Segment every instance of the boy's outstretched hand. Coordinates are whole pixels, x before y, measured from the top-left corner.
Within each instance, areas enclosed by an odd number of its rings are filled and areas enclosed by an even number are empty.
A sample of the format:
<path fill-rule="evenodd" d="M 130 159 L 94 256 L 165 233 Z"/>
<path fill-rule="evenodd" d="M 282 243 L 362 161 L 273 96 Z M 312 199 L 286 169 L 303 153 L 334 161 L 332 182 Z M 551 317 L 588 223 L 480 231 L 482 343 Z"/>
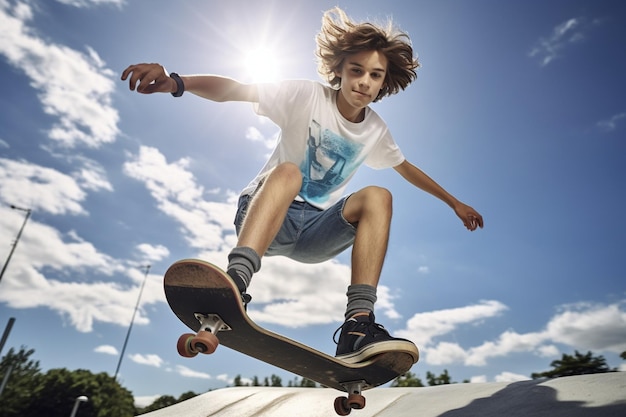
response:
<path fill-rule="evenodd" d="M 121 80 L 129 79 L 129 84 L 130 90 L 145 94 L 149 94 L 157 92 L 170 93 L 176 92 L 177 88 L 176 81 L 171 78 L 163 66 L 159 64 L 147 64 L 143 63 L 130 66 L 124 70 L 121 76 Z"/>
<path fill-rule="evenodd" d="M 473 231 L 477 229 L 478 227 L 483 228 L 483 219 L 481 215 L 471 207 L 463 203 L 459 202 L 454 208 L 456 215 L 462 220 L 464 225 L 468 230 Z"/>

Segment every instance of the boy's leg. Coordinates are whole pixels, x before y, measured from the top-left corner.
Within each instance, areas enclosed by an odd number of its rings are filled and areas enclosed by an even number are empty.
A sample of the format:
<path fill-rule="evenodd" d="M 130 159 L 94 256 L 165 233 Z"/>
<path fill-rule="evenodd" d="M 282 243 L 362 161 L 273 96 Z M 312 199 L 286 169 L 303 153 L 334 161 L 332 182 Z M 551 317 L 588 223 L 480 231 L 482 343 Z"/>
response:
<path fill-rule="evenodd" d="M 267 176 L 250 203 L 239 234 L 237 247 L 232 250 L 229 256 L 229 265 L 227 270 L 236 282 L 241 292 L 244 292 L 250 283 L 253 273 L 258 271 L 261 263 L 260 259 L 269 247 L 281 227 L 288 209 L 300 190 L 302 182 L 302 178 L 299 168 L 293 163 L 284 163 L 273 169 Z"/>
<path fill-rule="evenodd" d="M 373 311 L 373 306 L 376 299 L 376 291 L 386 254 L 392 213 L 392 196 L 386 189 L 375 187 L 368 187 L 351 195 L 344 207 L 343 215 L 348 222 L 357 225 L 355 239 L 352 251 L 352 265 L 351 286 L 348 291 L 348 305 L 345 316 L 350 317 L 356 313 Z"/>
<path fill-rule="evenodd" d="M 392 211 L 392 196 L 387 190 L 377 187 L 368 187 L 351 195 L 345 204 L 343 214 L 345 219 L 351 223 L 357 225 L 352 254 L 352 269 L 351 284 L 347 290 L 348 301 L 345 315 L 346 321 L 340 328 L 341 332 L 337 344 L 337 357 L 350 362 L 359 362 L 379 353 L 399 349 L 411 349 L 415 347 L 410 341 L 391 337 L 381 325 L 375 323 L 374 306 L 376 299 L 376 291 L 387 249 Z"/>

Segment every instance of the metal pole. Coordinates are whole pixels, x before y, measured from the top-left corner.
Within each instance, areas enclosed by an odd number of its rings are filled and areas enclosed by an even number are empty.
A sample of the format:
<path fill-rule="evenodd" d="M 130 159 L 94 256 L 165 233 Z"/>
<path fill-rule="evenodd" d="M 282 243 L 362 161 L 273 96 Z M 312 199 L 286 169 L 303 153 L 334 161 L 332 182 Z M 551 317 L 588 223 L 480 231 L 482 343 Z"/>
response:
<path fill-rule="evenodd" d="M 10 333 L 12 328 L 15 321 L 15 317 L 11 317 L 8 322 L 3 334 L 2 338 L 0 341 L 0 356 L 6 341 Z"/>
<path fill-rule="evenodd" d="M 80 403 L 88 401 L 88 397 L 84 396 L 80 396 L 76 398 L 73 409 L 71 413 L 70 417 L 75 417 Z"/>
<path fill-rule="evenodd" d="M 1 384 L 0 385 L 0 396 L 1 396 L 8 382 L 10 376 L 12 372 L 14 367 L 14 363 L 11 363 L 8 367 L 8 368 Z"/>
<path fill-rule="evenodd" d="M 145 276 L 139 293 L 134 311 L 126 336 L 117 366 L 115 373 L 114 379 L 116 380 L 126 348 L 132 328 L 134 321 L 136 313 L 138 309 L 145 284 L 147 280 L 149 271 L 152 265 L 146 265 Z"/>
<path fill-rule="evenodd" d="M 12 245 L 12 248 L 2 269 L 0 272 L 0 281 L 1 281 L 6 269 L 13 254 L 16 248 L 24 228 L 31 214 L 31 209 L 27 209 L 11 205 L 10 207 L 15 210 L 18 210 L 26 212 L 26 215 L 23 223 L 18 233 L 15 241 Z"/>

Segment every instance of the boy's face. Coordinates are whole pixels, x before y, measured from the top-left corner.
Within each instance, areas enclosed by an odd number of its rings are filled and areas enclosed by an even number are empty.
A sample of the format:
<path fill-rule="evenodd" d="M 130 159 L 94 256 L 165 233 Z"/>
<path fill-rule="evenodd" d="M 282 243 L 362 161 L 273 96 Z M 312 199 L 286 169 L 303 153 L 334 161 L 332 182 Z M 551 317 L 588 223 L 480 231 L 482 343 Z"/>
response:
<path fill-rule="evenodd" d="M 378 95 L 384 84 L 388 62 L 386 57 L 380 52 L 375 50 L 371 51 L 366 51 L 347 56 L 340 70 L 336 72 L 336 75 L 341 78 L 341 86 L 337 101 L 337 105 L 340 112 L 346 119 L 355 122 L 359 122 L 363 120 L 364 114 L 364 110 Z"/>

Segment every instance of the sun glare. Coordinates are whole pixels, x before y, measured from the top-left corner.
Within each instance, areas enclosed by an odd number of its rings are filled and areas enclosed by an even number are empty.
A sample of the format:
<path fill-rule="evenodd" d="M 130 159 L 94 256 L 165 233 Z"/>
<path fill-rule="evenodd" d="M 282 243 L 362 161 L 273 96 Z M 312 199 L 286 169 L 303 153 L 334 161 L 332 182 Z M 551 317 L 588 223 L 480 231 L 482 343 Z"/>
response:
<path fill-rule="evenodd" d="M 280 64 L 276 53 L 269 48 L 265 47 L 258 47 L 247 52 L 244 56 L 244 65 L 246 74 L 246 78 L 249 78 L 251 82 L 269 82 L 278 81 L 281 77 L 279 73 Z"/>

